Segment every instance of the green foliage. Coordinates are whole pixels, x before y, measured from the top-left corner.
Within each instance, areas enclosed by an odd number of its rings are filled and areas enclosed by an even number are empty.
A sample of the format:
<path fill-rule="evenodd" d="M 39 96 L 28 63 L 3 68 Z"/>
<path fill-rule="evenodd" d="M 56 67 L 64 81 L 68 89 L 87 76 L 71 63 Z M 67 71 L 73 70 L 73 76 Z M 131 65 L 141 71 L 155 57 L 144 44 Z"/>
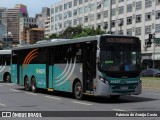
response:
<path fill-rule="evenodd" d="M 87 28 L 83 28 L 81 27 L 83 26 L 79 25 L 76 27 L 68 27 L 60 34 L 59 35 L 55 34 L 50 35 L 48 39 L 62 38 L 66 39 L 70 39 L 82 37 L 92 36 L 96 35 L 105 34 L 105 32 L 99 29 L 93 30 L 95 29 Z"/>

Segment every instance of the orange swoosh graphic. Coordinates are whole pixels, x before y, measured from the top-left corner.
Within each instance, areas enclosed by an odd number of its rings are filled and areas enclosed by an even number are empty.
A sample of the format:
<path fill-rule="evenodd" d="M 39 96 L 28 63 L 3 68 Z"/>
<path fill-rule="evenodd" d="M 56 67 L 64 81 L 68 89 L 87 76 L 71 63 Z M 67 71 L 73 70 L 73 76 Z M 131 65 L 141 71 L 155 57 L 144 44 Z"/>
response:
<path fill-rule="evenodd" d="M 25 63 L 28 64 L 29 64 L 30 59 L 33 59 L 31 58 L 37 54 L 39 53 L 37 52 L 35 52 L 31 55 L 30 55 Z"/>
<path fill-rule="evenodd" d="M 28 60 L 28 65 L 31 61 L 32 60 L 36 57 L 38 56 L 36 55 L 32 57 L 31 57 L 29 61 Z"/>
<path fill-rule="evenodd" d="M 39 48 L 32 50 L 25 58 L 24 62 L 22 63 L 25 64 L 28 58 L 32 53 L 38 49 Z"/>

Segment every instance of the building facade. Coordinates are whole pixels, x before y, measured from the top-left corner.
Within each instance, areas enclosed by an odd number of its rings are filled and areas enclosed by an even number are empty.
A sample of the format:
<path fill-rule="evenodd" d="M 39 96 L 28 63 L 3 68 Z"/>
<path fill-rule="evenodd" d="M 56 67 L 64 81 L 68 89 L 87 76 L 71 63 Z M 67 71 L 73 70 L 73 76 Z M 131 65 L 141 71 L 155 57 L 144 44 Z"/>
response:
<path fill-rule="evenodd" d="M 36 14 L 35 19 L 36 17 L 36 22 L 38 26 L 38 28 L 45 28 L 45 22 L 48 18 L 50 15 L 50 8 L 44 7 L 43 6 L 42 11 L 40 14 Z"/>
<path fill-rule="evenodd" d="M 28 30 L 27 31 L 27 43 L 29 44 L 33 44 L 37 42 L 37 41 L 44 40 L 44 28 L 32 28 Z"/>
<path fill-rule="evenodd" d="M 50 34 L 54 33 L 58 33 L 62 31 L 68 27 L 69 26 L 76 26 L 81 24 L 83 27 L 100 28 L 106 31 L 106 33 L 119 34 L 136 36 L 140 38 L 141 40 L 141 46 L 144 57 L 143 59 L 154 59 L 153 57 L 156 53 L 160 57 L 160 47 L 160 42 L 156 42 L 156 43 L 155 47 L 147 47 L 147 42 L 149 35 L 154 33 L 156 38 L 160 38 L 160 0 L 63 0 L 60 2 L 56 3 L 51 6 L 51 30 Z M 160 60 L 160 58 L 156 57 L 154 58 Z"/>
<path fill-rule="evenodd" d="M 6 9 L 7 8 L 0 7 L 0 41 L 2 41 L 2 39 L 6 33 L 6 28 L 3 18 L 4 17 L 3 14 Z"/>
<path fill-rule="evenodd" d="M 19 40 L 21 40 L 26 41 L 27 39 L 26 34 L 26 30 L 35 27 L 33 28 L 37 28 L 36 21 L 36 19 L 32 17 L 21 17 L 19 23 Z"/>
<path fill-rule="evenodd" d="M 5 22 L 7 26 L 7 33 L 10 32 L 12 34 L 13 38 L 13 42 L 19 42 L 19 19 L 22 17 L 26 17 L 28 16 L 27 7 L 24 5 L 19 4 L 15 5 L 15 7 L 11 9 L 7 9 L 4 13 Z"/>
<path fill-rule="evenodd" d="M 48 18 L 45 22 L 45 38 L 48 38 L 50 35 L 50 17 L 48 17 Z"/>

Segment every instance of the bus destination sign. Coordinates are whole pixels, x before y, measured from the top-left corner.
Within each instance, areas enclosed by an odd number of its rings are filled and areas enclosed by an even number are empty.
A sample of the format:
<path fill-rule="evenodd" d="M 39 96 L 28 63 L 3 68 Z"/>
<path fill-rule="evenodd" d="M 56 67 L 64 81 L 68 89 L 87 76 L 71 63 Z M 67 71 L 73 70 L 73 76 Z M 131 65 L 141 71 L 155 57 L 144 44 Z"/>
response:
<path fill-rule="evenodd" d="M 110 38 L 112 37 L 108 37 L 106 38 L 101 40 L 101 43 L 120 43 L 133 44 L 134 43 L 134 39 L 132 38 L 116 38 L 114 37 Z"/>

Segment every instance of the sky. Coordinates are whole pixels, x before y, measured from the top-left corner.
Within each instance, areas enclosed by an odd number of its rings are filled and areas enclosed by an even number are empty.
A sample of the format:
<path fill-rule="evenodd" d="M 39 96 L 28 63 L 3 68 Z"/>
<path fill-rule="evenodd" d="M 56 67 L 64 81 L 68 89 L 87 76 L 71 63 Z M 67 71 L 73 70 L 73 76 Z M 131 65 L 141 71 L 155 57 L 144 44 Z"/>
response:
<path fill-rule="evenodd" d="M 35 14 L 41 13 L 42 9 L 42 7 L 48 7 L 50 8 L 52 4 L 53 6 L 53 4 L 61 1 L 63 0 L 0 0 L 0 7 L 13 8 L 14 8 L 15 4 L 23 4 L 27 6 L 27 10 L 28 10 L 29 17 L 35 17 Z"/>

